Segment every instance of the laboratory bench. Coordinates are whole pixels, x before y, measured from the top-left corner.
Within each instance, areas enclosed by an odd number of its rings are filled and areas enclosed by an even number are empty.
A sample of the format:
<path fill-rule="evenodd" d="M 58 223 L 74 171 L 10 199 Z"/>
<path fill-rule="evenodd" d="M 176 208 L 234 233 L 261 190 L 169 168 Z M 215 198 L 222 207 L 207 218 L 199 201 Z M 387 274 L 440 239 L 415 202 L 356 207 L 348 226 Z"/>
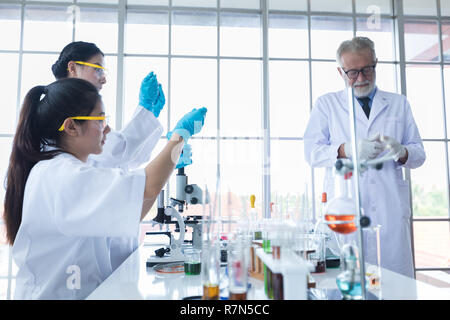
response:
<path fill-rule="evenodd" d="M 154 252 L 155 247 L 141 244 L 116 270 L 87 297 L 88 300 L 181 300 L 185 298 L 202 296 L 201 275 L 169 274 L 159 274 L 151 267 L 146 266 L 147 258 Z M 370 296 L 378 299 L 389 300 L 450 300 L 450 294 L 449 289 L 441 288 L 416 280 L 382 268 L 381 273 L 381 288 L 377 290 L 370 290 Z M 326 273 L 312 274 L 316 284 L 316 288 L 329 290 L 336 289 L 336 277 L 342 271 L 338 269 L 327 269 Z M 264 282 L 250 277 L 251 286 L 247 296 L 247 300 L 267 300 L 264 291 Z"/>

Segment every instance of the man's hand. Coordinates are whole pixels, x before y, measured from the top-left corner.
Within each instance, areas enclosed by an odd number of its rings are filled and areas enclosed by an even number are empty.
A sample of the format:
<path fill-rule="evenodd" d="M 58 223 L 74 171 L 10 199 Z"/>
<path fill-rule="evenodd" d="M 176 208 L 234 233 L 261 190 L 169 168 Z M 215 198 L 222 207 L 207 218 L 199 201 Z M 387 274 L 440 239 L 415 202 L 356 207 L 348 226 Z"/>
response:
<path fill-rule="evenodd" d="M 368 160 L 376 158 L 379 154 L 385 150 L 385 143 L 380 140 L 380 134 L 378 133 L 372 137 L 368 139 L 363 139 L 359 140 L 358 145 L 359 159 L 362 161 Z M 344 153 L 347 158 L 351 158 L 353 153 L 351 143 L 344 143 Z"/>
<path fill-rule="evenodd" d="M 382 136 L 381 139 L 386 145 L 386 148 L 390 150 L 387 155 L 388 156 L 392 155 L 395 161 L 398 161 L 402 163 L 402 164 L 406 163 L 408 156 L 408 152 L 405 146 L 401 145 L 398 141 L 391 137 L 387 136 Z"/>

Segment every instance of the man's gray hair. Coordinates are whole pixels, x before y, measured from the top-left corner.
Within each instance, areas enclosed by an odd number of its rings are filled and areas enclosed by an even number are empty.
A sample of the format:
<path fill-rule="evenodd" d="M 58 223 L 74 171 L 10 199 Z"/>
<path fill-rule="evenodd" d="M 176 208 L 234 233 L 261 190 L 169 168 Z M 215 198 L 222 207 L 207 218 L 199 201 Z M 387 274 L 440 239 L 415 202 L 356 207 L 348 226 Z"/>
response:
<path fill-rule="evenodd" d="M 376 57 L 376 55 L 373 41 L 366 37 L 355 37 L 350 40 L 347 40 L 341 43 L 337 51 L 336 56 L 336 60 L 338 64 L 342 67 L 342 62 L 341 58 L 344 53 L 349 52 L 356 52 L 368 49 L 372 54 L 372 56 L 375 63 Z"/>

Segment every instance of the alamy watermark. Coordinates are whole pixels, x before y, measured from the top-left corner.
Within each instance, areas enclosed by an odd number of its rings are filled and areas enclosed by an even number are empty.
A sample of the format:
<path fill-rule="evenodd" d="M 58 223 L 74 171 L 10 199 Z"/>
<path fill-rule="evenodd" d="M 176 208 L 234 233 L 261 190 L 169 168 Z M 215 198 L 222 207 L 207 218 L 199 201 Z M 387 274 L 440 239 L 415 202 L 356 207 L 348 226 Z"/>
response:
<path fill-rule="evenodd" d="M 69 265 L 66 269 L 66 273 L 71 275 L 66 279 L 66 285 L 67 289 L 72 290 L 76 290 L 81 289 L 81 270 L 79 266 L 75 265 Z"/>
<path fill-rule="evenodd" d="M 367 13 L 371 15 L 367 18 L 367 19 L 366 23 L 369 30 L 380 30 L 381 28 L 381 8 L 375 5 L 371 5 L 367 7 L 366 12 Z"/>

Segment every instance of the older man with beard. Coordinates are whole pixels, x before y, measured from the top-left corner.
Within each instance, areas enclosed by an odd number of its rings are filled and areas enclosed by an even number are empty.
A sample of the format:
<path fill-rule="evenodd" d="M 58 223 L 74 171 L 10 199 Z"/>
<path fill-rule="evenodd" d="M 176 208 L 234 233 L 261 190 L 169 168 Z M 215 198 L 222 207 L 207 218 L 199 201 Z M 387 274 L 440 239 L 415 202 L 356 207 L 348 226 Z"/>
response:
<path fill-rule="evenodd" d="M 410 277 L 414 277 L 410 230 L 410 220 L 411 216 L 408 181 L 404 179 L 402 168 L 417 168 L 425 162 L 425 154 L 421 138 L 412 114 L 410 106 L 405 96 L 380 90 L 376 85 L 376 69 L 377 61 L 373 41 L 364 37 L 356 37 L 342 43 L 337 51 L 338 72 L 342 77 L 346 86 L 354 88 L 355 106 L 361 106 L 355 109 L 356 131 L 359 159 L 364 160 L 374 159 L 389 152 L 395 160 L 385 162 L 382 170 L 369 169 L 360 176 L 360 188 L 361 202 L 364 214 L 370 218 L 372 225 L 380 225 L 381 266 Z M 312 111 L 304 136 L 304 152 L 306 160 L 312 167 L 326 167 L 324 189 L 330 200 L 334 197 L 334 180 L 332 169 L 338 158 L 350 158 L 352 154 L 348 106 L 346 90 L 330 93 L 319 97 Z M 372 263 L 369 258 L 376 249 L 370 242 L 365 246 L 366 258 Z M 349 236 L 356 239 L 356 232 Z"/>

